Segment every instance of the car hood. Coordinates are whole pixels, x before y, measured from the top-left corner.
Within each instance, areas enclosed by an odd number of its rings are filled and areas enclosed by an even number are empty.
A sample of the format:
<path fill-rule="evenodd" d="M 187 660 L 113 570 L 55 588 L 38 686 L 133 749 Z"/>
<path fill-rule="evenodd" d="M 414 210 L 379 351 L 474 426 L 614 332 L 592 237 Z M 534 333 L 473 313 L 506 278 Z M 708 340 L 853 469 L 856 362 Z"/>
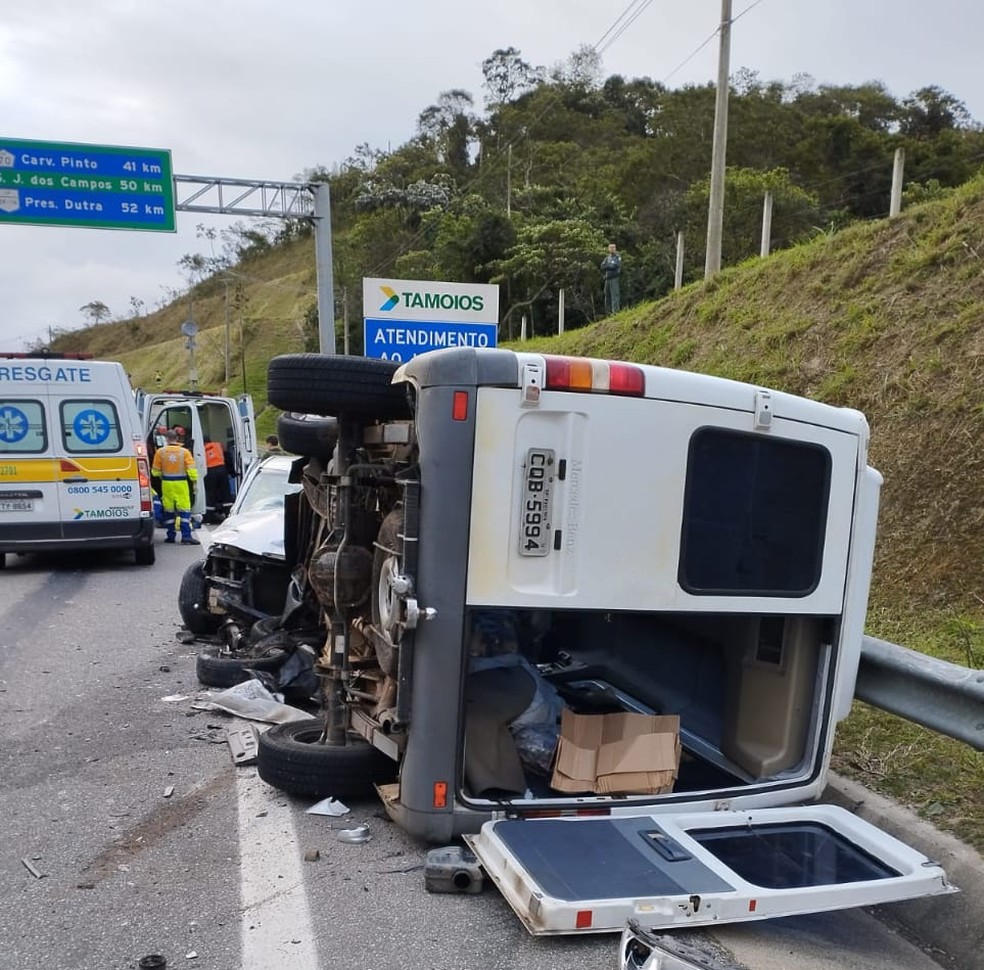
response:
<path fill-rule="evenodd" d="M 284 559 L 284 517 L 282 508 L 246 513 L 232 517 L 211 531 L 210 546 L 226 545 L 254 555 Z"/>

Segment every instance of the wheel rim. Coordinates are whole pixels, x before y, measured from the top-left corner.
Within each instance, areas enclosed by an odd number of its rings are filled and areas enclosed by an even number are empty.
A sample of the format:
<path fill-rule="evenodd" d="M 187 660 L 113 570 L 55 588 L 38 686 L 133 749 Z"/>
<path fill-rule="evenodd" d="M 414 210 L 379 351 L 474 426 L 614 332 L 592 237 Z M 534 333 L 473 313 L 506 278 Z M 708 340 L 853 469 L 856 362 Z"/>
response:
<path fill-rule="evenodd" d="M 386 634 L 393 642 L 399 615 L 399 607 L 398 598 L 393 589 L 392 580 L 398 573 L 398 563 L 396 557 L 390 556 L 385 559 L 381 567 L 377 592 L 377 602 L 379 610 L 381 632 Z"/>

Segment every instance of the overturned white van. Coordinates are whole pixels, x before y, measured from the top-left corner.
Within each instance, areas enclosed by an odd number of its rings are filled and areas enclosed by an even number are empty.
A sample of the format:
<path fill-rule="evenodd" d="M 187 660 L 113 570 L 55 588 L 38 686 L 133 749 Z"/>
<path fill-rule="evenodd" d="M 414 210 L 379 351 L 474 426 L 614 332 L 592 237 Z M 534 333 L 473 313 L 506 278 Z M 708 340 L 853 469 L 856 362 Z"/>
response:
<path fill-rule="evenodd" d="M 495 350 L 456 349 L 427 353 L 393 370 L 384 362 L 303 354 L 277 358 L 269 365 L 269 399 L 281 408 L 338 417 L 338 444 L 329 464 L 310 461 L 288 525 L 299 584 L 326 618 L 326 641 L 318 666 L 324 680 L 324 719 L 277 726 L 260 739 L 260 776 L 290 792 L 341 795 L 377 780 L 388 814 L 409 832 L 435 843 L 463 835 L 531 933 L 615 932 L 633 918 L 648 927 L 687 926 L 801 913 L 950 891 L 943 870 L 921 855 L 841 809 L 812 805 L 825 786 L 836 724 L 852 706 L 869 587 L 881 476 L 867 464 L 869 428 L 861 413 L 737 382 L 645 365 Z"/>

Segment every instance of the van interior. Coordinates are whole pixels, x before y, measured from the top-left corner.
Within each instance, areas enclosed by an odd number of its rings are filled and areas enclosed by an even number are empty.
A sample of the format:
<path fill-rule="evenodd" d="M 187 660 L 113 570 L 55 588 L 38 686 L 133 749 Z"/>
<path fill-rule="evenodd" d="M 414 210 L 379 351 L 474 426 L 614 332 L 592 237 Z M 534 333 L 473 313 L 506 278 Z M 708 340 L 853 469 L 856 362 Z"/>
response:
<path fill-rule="evenodd" d="M 579 714 L 636 713 L 679 715 L 681 756 L 674 793 L 717 793 L 770 782 L 786 782 L 809 775 L 814 764 L 822 719 L 815 716 L 823 703 L 836 635 L 837 618 L 797 615 L 610 613 L 575 611 L 498 610 L 484 609 L 470 611 L 469 667 L 465 689 L 464 798 L 473 802 L 571 797 L 550 788 L 550 765 L 557 738 L 556 716 L 559 705 Z M 510 736 L 523 770 L 522 780 L 506 768 L 500 776 L 496 764 L 511 764 Z M 526 715 L 536 697 L 549 699 L 538 724 L 530 724 Z M 490 737 L 497 737 L 495 752 L 489 755 Z M 493 684 L 488 671 L 499 671 Z"/>

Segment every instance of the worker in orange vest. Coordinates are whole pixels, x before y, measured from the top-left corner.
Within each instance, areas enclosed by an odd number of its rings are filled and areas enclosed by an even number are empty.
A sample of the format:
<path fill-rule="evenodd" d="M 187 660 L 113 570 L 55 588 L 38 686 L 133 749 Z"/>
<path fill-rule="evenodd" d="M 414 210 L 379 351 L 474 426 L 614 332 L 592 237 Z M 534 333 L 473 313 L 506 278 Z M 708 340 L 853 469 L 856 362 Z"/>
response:
<path fill-rule="evenodd" d="M 206 491 L 206 501 L 216 519 L 221 519 L 225 514 L 230 503 L 228 481 L 229 476 L 223 448 L 220 443 L 204 437 L 204 449 L 206 465 L 205 487 Z"/>
<path fill-rule="evenodd" d="M 151 475 L 161 480 L 161 498 L 163 510 L 163 520 L 166 531 L 165 543 L 174 543 L 176 536 L 176 519 L 180 522 L 181 543 L 187 545 L 200 545 L 200 541 L 191 534 L 191 513 L 193 489 L 198 476 L 193 457 L 189 450 L 178 443 L 178 433 L 173 428 L 166 433 L 167 444 L 155 452 Z"/>

